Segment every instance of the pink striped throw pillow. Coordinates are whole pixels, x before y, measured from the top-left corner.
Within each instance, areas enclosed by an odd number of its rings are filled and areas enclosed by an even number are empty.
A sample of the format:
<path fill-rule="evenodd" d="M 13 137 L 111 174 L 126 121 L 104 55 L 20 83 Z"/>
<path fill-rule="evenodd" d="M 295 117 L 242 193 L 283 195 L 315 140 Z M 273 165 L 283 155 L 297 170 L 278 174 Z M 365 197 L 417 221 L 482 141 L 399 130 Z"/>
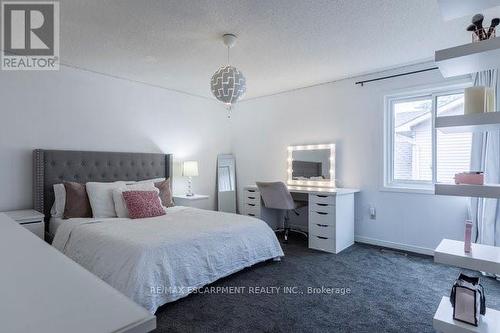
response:
<path fill-rule="evenodd" d="M 131 219 L 135 219 L 153 217 L 164 215 L 166 214 L 161 204 L 161 202 L 157 192 L 153 191 L 123 191 L 123 197 L 125 202 Z"/>

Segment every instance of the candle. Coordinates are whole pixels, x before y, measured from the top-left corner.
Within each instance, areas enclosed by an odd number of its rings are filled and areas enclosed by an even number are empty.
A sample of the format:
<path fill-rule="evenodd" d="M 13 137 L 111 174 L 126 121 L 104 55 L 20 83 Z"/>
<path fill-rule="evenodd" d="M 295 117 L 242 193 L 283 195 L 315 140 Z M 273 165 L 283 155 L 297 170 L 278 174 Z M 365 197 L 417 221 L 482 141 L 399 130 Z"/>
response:
<path fill-rule="evenodd" d="M 474 87 L 470 87 L 465 89 L 464 94 L 464 113 L 467 114 L 490 112 L 494 111 L 494 96 L 493 89 L 483 86 L 476 86 Z"/>

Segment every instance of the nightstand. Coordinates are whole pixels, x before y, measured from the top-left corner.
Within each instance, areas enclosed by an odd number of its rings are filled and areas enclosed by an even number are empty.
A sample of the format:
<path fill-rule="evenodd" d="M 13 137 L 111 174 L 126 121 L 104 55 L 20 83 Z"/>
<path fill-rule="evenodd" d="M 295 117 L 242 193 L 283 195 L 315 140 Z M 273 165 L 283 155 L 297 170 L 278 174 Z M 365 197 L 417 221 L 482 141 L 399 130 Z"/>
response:
<path fill-rule="evenodd" d="M 30 209 L 24 210 L 10 211 L 4 212 L 5 214 L 42 239 L 44 239 L 45 229 L 44 214 L 34 210 Z"/>
<path fill-rule="evenodd" d="M 184 194 L 180 195 L 173 195 L 173 200 L 175 204 L 181 206 L 185 206 L 204 209 L 208 209 L 208 201 L 209 197 L 208 195 L 204 195 L 196 194 L 192 196 L 187 196 Z"/>

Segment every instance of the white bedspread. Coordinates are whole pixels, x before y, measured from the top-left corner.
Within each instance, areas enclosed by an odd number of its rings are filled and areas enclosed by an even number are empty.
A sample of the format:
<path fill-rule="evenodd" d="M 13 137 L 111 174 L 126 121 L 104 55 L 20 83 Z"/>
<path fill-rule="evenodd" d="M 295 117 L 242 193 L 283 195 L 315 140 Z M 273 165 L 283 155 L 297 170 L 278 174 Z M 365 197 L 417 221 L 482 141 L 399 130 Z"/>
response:
<path fill-rule="evenodd" d="M 59 226 L 53 242 L 53 246 L 127 296 L 153 313 L 162 305 L 185 296 L 196 289 L 256 263 L 285 255 L 274 233 L 266 223 L 260 220 L 246 216 L 182 207 L 168 208 L 166 216 L 136 220 L 116 218 L 112 219 L 70 219 Z"/>

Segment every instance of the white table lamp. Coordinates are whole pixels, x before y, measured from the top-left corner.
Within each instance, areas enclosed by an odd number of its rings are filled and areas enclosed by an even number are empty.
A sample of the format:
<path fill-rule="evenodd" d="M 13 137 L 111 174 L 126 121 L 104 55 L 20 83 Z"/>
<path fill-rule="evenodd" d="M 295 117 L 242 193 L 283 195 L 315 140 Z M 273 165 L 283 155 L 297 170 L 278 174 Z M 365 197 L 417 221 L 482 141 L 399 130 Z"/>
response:
<path fill-rule="evenodd" d="M 186 177 L 188 177 L 188 191 L 186 195 L 187 196 L 193 196 L 194 194 L 192 191 L 192 177 L 198 176 L 198 162 L 196 161 L 185 161 L 184 163 L 183 161 L 182 175 Z"/>

